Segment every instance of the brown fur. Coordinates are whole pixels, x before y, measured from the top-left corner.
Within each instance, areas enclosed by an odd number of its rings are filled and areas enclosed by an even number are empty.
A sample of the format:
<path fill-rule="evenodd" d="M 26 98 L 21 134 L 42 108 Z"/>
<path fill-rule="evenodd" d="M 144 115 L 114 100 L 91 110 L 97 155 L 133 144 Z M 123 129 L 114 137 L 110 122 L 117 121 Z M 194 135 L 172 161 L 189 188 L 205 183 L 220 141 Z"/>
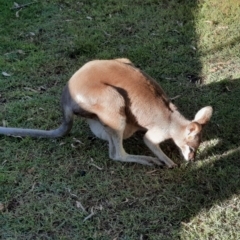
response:
<path fill-rule="evenodd" d="M 131 62 L 124 59 L 118 60 L 97 60 L 90 62 L 85 65 L 70 79 L 69 84 L 70 93 L 77 105 L 86 110 L 95 114 L 98 121 L 120 135 L 120 142 L 125 138 L 130 137 L 135 131 L 144 130 L 147 132 L 144 139 L 146 143 L 155 154 L 170 167 L 175 164 L 162 152 L 158 146 L 153 146 L 171 137 L 181 149 L 184 149 L 185 145 L 190 147 L 191 151 L 196 152 L 197 148 L 200 143 L 201 128 L 201 124 L 206 123 L 210 119 L 212 112 L 211 107 L 207 107 L 209 113 L 199 118 L 200 123 L 192 123 L 184 118 L 177 110 L 174 104 L 172 104 L 165 93 L 156 81 L 142 71 L 135 67 Z M 118 158 L 126 160 L 122 155 Z M 189 153 L 190 158 L 192 159 L 193 154 Z M 192 134 L 186 133 L 188 129 Z M 121 123 L 124 123 L 123 130 Z"/>
<path fill-rule="evenodd" d="M 196 115 L 194 120 L 190 121 L 184 118 L 178 111 L 174 104 L 169 99 L 163 90 L 155 80 L 142 71 L 135 67 L 131 61 L 127 59 L 116 59 L 114 60 L 97 60 L 89 62 L 79 69 L 71 78 L 63 91 L 61 102 L 63 111 L 63 118 L 62 125 L 57 129 L 48 131 L 31 129 L 6 128 L 0 127 L 0 134 L 40 137 L 59 137 L 69 132 L 72 126 L 73 118 L 73 114 L 86 118 L 93 133 L 97 136 L 109 142 L 109 157 L 115 160 L 130 162 L 135 162 L 150 165 L 153 163 L 160 165 L 164 162 L 169 167 L 174 167 L 175 163 L 164 154 L 158 144 L 167 139 L 172 138 L 176 144 L 181 150 L 186 160 L 190 160 L 194 158 L 201 139 L 202 125 L 206 124 L 210 119 L 212 114 L 212 108 L 208 107 L 202 108 Z M 131 155 L 126 153 L 123 147 L 122 142 L 124 138 L 128 138 L 138 130 L 145 130 L 144 142 L 157 157 Z"/>

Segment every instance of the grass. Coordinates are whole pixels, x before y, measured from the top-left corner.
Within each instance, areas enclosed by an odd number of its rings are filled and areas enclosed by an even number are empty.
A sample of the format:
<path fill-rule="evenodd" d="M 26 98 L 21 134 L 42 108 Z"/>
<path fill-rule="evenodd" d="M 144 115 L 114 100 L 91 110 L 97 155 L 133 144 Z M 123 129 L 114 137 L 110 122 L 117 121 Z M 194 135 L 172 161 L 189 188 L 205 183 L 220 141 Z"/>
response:
<path fill-rule="evenodd" d="M 11 76 L 0 76 L 0 119 L 3 125 L 48 129 L 57 127 L 61 118 L 59 103 L 61 91 L 69 78 L 81 65 L 92 59 L 105 59 L 121 57 L 127 57 L 158 81 L 170 97 L 181 95 L 174 101 L 185 116 L 191 119 L 202 106 L 213 105 L 214 113 L 211 123 L 205 129 L 204 140 L 200 148 L 197 161 L 193 163 L 182 162 L 176 147 L 170 143 L 163 144 L 163 149 L 176 163 L 181 163 L 180 167 L 173 170 L 154 168 L 134 164 L 120 163 L 109 160 L 107 144 L 93 137 L 85 123 L 77 118 L 72 131 L 67 137 L 56 140 L 6 137 L 0 136 L 0 239 L 117 239 L 121 240 L 142 239 L 240 239 L 239 229 L 240 201 L 240 104 L 240 25 L 240 5 L 238 0 L 181 1 L 173 0 L 163 1 L 149 0 L 141 1 L 113 0 L 105 1 L 41 0 L 20 10 L 11 10 L 14 1 L 0 0 L 0 70 Z M 128 152 L 142 154 L 150 154 L 138 135 L 124 142 Z M 23 0 L 17 4 L 30 3 Z M 87 219 L 91 212 L 95 214 Z"/>

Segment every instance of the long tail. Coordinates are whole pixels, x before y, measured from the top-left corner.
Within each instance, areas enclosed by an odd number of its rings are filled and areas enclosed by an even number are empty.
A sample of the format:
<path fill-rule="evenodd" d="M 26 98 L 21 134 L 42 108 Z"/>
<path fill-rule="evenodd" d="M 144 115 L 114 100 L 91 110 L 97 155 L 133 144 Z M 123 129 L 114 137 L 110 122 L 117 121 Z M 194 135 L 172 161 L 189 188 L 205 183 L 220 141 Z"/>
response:
<path fill-rule="evenodd" d="M 62 94 L 61 103 L 62 108 L 63 116 L 62 124 L 56 129 L 50 130 L 28 129 L 21 128 L 1 127 L 0 128 L 0 135 L 21 136 L 29 136 L 39 138 L 56 138 L 61 137 L 67 134 L 71 130 L 73 123 L 73 114 L 74 116 L 73 110 L 73 106 L 76 105 L 72 99 L 67 85 L 64 89 Z"/>
<path fill-rule="evenodd" d="M 60 126 L 59 128 L 52 130 L 44 130 L 32 129 L 14 128 L 4 127 L 0 127 L 0 134 L 11 136 L 20 136 L 24 137 L 25 136 L 29 136 L 39 138 L 56 138 L 61 137 L 65 135 L 71 130 L 72 126 L 72 121 L 70 122 L 63 122 Z"/>

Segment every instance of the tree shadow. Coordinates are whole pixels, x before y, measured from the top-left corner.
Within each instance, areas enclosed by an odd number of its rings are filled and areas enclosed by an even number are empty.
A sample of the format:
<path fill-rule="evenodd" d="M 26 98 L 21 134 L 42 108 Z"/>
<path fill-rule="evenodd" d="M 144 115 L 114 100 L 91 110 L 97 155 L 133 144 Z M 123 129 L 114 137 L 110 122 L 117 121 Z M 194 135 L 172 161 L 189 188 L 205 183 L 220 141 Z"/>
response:
<path fill-rule="evenodd" d="M 150 182 L 148 186 L 148 195 L 152 196 L 152 200 L 151 204 L 158 206 L 160 204 L 166 204 L 165 200 L 161 200 L 164 193 L 169 200 L 165 209 L 159 215 L 158 220 L 172 227 L 168 229 L 170 240 L 173 236 L 175 230 L 180 236 L 183 224 L 187 224 L 203 210 L 206 211 L 210 210 L 215 204 L 219 204 L 229 199 L 235 194 L 240 194 L 240 111 L 239 107 L 240 97 L 240 79 L 225 79 L 220 82 L 214 83 L 204 86 L 205 90 L 213 93 L 212 101 L 208 101 L 214 107 L 214 113 L 211 121 L 204 131 L 202 149 L 198 155 L 195 163 L 184 163 L 182 159 L 180 169 L 172 170 L 158 170 L 159 184 L 160 189 L 152 188 Z M 179 157 L 179 152 L 175 145 L 168 142 L 163 145 L 163 149 L 167 155 L 173 158 Z M 203 97 L 201 92 L 198 94 L 194 93 L 195 98 L 197 97 L 200 103 Z M 172 207 L 176 210 L 167 213 L 170 203 L 176 203 Z M 160 228 L 154 230 L 161 235 L 165 230 Z M 143 152 L 141 143 L 135 153 Z M 160 180 L 170 175 L 170 181 Z M 152 228 L 150 222 L 145 228 Z M 143 231 L 144 236 L 148 236 L 149 233 Z M 163 194 L 163 189 L 167 188 Z M 189 98 L 193 97 L 190 93 Z M 173 171 L 168 173 L 165 171 Z"/>
<path fill-rule="evenodd" d="M 192 29 L 192 36 L 188 39 L 178 32 L 178 35 L 174 28 L 171 34 L 175 34 L 175 41 L 180 44 L 174 45 L 179 47 L 174 58 L 171 52 L 166 53 L 164 61 L 159 63 L 161 68 L 165 65 L 172 64 L 173 68 L 173 74 L 178 75 L 178 70 L 174 69 L 182 66 L 180 77 L 173 76 L 168 78 L 170 72 L 163 72 L 160 77 L 162 81 L 163 88 L 168 89 L 172 96 L 179 95 L 179 91 L 183 96 L 182 99 L 176 100 L 176 105 L 181 106 L 180 110 L 185 115 L 192 116 L 192 109 L 197 110 L 206 105 L 213 105 L 214 113 L 211 121 L 206 127 L 202 146 L 205 149 L 198 155 L 199 167 L 192 167 L 192 164 L 186 165 L 180 168 L 181 173 L 177 172 L 173 174 L 176 178 L 175 186 L 170 189 L 168 194 L 181 200 L 176 203 L 175 210 L 166 216 L 159 216 L 159 221 L 168 222 L 175 231 L 180 233 L 182 229 L 182 222 L 188 223 L 194 217 L 200 213 L 203 209 L 208 210 L 218 203 L 226 200 L 235 194 L 240 194 L 240 104 L 240 79 L 227 78 L 220 81 L 210 83 L 202 86 L 191 79 L 201 79 L 201 63 L 198 57 L 198 53 L 192 50 L 185 52 L 186 58 L 180 56 L 182 44 L 186 50 L 187 46 L 193 46 L 197 39 L 197 35 L 195 35 L 194 15 L 188 14 L 186 19 L 183 12 L 184 24 L 190 23 L 187 27 Z M 235 43 L 239 39 L 239 35 L 231 41 L 210 50 L 215 52 L 222 48 Z M 166 154 L 172 157 L 176 152 L 176 148 L 164 146 Z M 190 76 L 190 82 L 195 83 L 186 87 L 187 83 L 181 86 L 184 77 L 187 82 L 187 76 Z M 157 198 L 162 196 L 162 191 L 154 189 L 152 193 Z M 192 1 L 192 10 L 196 10 L 197 6 L 197 1 Z M 150 75 L 156 76 L 160 73 L 157 71 Z M 182 6 L 189 4 L 181 1 Z M 163 41 L 168 41 L 166 35 Z M 174 88 L 175 83 L 179 86 Z M 179 174 L 183 176 L 179 179 Z M 186 105 L 187 101 L 189 105 Z"/>

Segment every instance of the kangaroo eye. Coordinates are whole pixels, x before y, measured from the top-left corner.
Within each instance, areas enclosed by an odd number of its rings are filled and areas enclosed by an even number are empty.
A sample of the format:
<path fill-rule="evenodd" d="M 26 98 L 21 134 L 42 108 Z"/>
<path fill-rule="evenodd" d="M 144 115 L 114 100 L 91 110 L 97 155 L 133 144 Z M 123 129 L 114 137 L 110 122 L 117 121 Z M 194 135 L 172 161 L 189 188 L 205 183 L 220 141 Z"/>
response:
<path fill-rule="evenodd" d="M 196 151 L 195 150 L 194 148 L 189 146 L 190 151 L 191 153 Z"/>

